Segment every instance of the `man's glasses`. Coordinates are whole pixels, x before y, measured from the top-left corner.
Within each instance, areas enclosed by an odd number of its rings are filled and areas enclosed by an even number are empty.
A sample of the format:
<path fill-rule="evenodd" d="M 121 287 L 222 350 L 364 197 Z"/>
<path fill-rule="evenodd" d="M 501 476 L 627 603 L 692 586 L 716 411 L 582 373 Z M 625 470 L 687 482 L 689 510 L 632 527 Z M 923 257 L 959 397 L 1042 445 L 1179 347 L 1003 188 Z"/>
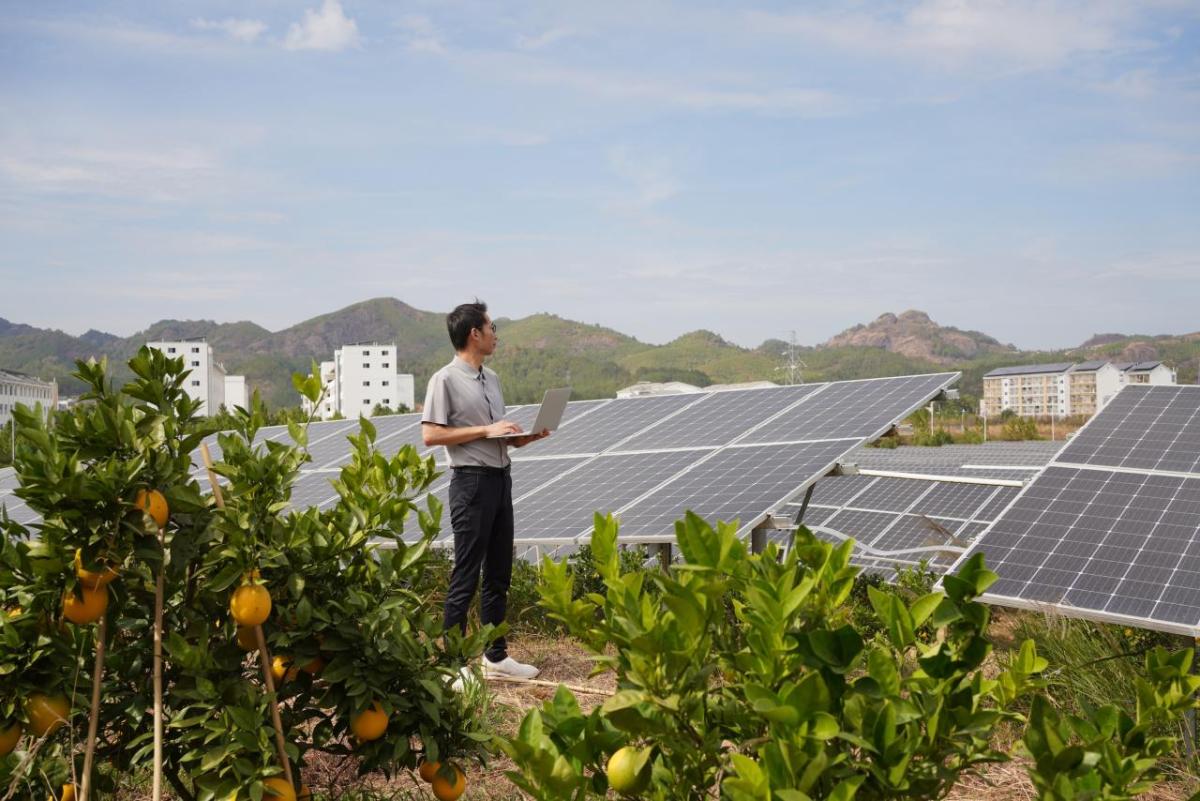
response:
<path fill-rule="evenodd" d="M 490 322 L 490 329 L 493 334 L 497 333 L 497 326 L 495 322 Z M 476 330 L 484 331 L 484 327 L 481 327 Z"/>

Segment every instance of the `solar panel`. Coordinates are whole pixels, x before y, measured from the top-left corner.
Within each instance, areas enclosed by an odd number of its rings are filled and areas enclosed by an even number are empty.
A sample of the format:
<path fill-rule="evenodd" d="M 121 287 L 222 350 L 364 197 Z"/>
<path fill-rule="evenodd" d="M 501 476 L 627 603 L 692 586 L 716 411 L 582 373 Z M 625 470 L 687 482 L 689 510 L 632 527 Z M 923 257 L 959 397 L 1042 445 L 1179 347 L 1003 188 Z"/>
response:
<path fill-rule="evenodd" d="M 875 510 L 900 512 L 908 509 L 934 488 L 934 482 L 914 480 L 895 479 L 877 481 L 853 499 L 849 505 L 859 508 Z"/>
<path fill-rule="evenodd" d="M 848 450 L 856 444 L 853 439 L 822 442 L 776 445 L 733 446 L 716 452 L 690 469 L 673 477 L 662 486 L 651 491 L 620 513 L 621 531 L 626 536 L 653 536 L 673 533 L 674 522 L 688 509 L 709 520 L 740 520 L 743 532 L 753 527 L 772 509 L 781 505 L 817 476 L 823 474 Z"/>
<path fill-rule="evenodd" d="M 511 453 L 518 540 L 527 542 L 568 541 L 589 531 L 595 510 L 614 511 L 622 519 L 622 539 L 660 541 L 673 535 L 675 522 L 688 508 L 710 519 L 741 520 L 744 532 L 789 500 L 866 439 L 877 436 L 958 378 L 955 373 L 850 382 L 573 402 L 568 405 L 561 428 L 550 438 Z M 330 484 L 336 468 L 350 459 L 346 438 L 357 429 L 357 421 L 326 421 L 310 426 L 309 447 L 313 459 L 293 488 L 292 506 L 327 506 L 337 498 Z M 408 444 L 444 460 L 444 448 L 424 448 L 418 414 L 375 417 L 376 445 L 386 456 Z M 514 407 L 507 416 L 528 428 L 538 407 Z M 262 429 L 255 440 L 291 441 L 285 426 Z M 442 476 L 431 492 L 445 501 L 450 477 Z M 449 538 L 449 520 L 443 520 L 444 539 Z"/>
<path fill-rule="evenodd" d="M 892 410 L 906 409 L 901 418 L 939 392 L 947 383 L 945 374 L 884 379 L 873 379 L 832 383 L 806 397 L 804 402 L 753 432 L 744 441 L 750 443 L 780 442 L 850 437 L 871 438 L 881 433 L 879 420 L 896 419 Z"/>
<path fill-rule="evenodd" d="M 606 450 L 692 404 L 705 399 L 705 394 L 688 394 L 615 399 L 591 411 L 573 424 L 564 426 L 547 439 L 530 446 L 530 455 L 543 456 L 575 454 L 595 454 Z M 630 447 L 639 447 L 635 440 Z"/>
<path fill-rule="evenodd" d="M 776 388 L 713 392 L 706 395 L 704 400 L 663 421 L 635 439 L 632 445 L 641 448 L 699 447 L 724 445 L 763 421 L 794 404 L 802 398 L 820 389 L 822 385 L 801 385 Z"/>
<path fill-rule="evenodd" d="M 14 468 L 8 467 L 6 468 L 0 468 L 0 496 L 16 488 L 19 484 Z"/>
<path fill-rule="evenodd" d="M 983 599 L 1012 606 L 1058 609 L 1061 613 L 1193 635 L 1200 633 L 1200 455 L 1196 427 L 1200 422 L 1200 387 L 1127 386 L 1079 432 L 1048 467 L 1007 506 L 964 558 L 978 551 L 1000 577 Z"/>
<path fill-rule="evenodd" d="M 1128 385 L 1103 409 L 1103 425 L 1089 425 L 1079 432 L 1057 460 L 1061 463 L 1133 468 L 1169 472 L 1200 473 L 1200 387 Z"/>
<path fill-rule="evenodd" d="M 696 460 L 697 453 L 689 451 L 660 451 L 651 453 L 610 455 L 588 460 L 580 467 L 518 498 L 515 507 L 517 537 L 522 539 L 575 537 L 592 526 L 593 512 L 615 512 L 667 477 L 675 474 Z"/>

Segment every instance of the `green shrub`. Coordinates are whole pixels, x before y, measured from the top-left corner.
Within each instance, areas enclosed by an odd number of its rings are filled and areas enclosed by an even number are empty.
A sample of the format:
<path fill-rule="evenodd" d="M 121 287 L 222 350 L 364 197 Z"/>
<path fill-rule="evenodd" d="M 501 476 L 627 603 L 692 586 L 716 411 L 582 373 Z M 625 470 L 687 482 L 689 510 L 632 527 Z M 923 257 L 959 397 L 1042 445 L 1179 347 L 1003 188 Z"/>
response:
<path fill-rule="evenodd" d="M 616 549 L 617 527 L 612 518 L 598 518 L 591 545 L 605 592 L 578 597 L 567 565 L 544 561 L 543 602 L 617 679 L 618 693 L 586 716 L 567 689 L 525 716 L 517 736 L 500 741 L 517 768 L 508 775 L 524 792 L 541 801 L 603 797 L 609 788 L 608 762 L 619 749 L 630 747 L 633 783 L 646 785 L 637 796 L 652 799 L 763 799 L 940 798 L 963 771 L 1008 757 L 990 746 L 988 736 L 998 722 L 1020 718 L 1010 707 L 1032 688 L 1045 665 L 1028 642 L 1005 672 L 989 680 L 981 668 L 991 649 L 984 636 L 990 612 L 973 599 L 995 579 L 977 556 L 945 581 L 946 593 L 928 593 L 908 603 L 890 589 L 866 585 L 866 599 L 884 632 L 881 643 L 867 643 L 849 619 L 846 603 L 854 589 L 856 570 L 849 565 L 852 542 L 833 547 L 800 528 L 795 546 L 781 556 L 772 544 L 762 555 L 749 553 L 730 524 L 713 528 L 690 513 L 675 532 L 684 563 L 663 571 L 622 573 Z"/>

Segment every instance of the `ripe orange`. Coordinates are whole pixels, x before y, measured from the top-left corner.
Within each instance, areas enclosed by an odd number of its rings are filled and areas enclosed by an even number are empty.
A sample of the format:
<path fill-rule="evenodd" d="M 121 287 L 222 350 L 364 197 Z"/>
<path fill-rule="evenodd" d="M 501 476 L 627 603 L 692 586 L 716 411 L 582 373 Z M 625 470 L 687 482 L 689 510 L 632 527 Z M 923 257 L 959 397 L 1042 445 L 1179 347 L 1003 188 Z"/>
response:
<path fill-rule="evenodd" d="M 261 624 L 266 621 L 270 614 L 272 606 L 270 595 L 266 588 L 257 584 L 243 584 L 236 589 L 230 598 L 230 608 L 232 616 L 239 625 L 251 627 Z"/>
<path fill-rule="evenodd" d="M 247 652 L 257 650 L 258 646 L 255 631 L 253 627 L 237 626 L 236 640 L 238 645 L 242 650 Z"/>
<path fill-rule="evenodd" d="M 21 616 L 23 609 L 19 606 L 15 606 L 7 610 L 7 616 L 10 618 L 15 618 Z"/>
<path fill-rule="evenodd" d="M 160 529 L 166 526 L 169 515 L 169 508 L 166 500 L 162 493 L 157 490 L 144 490 L 139 490 L 134 503 L 135 507 L 150 515 Z"/>
<path fill-rule="evenodd" d="M 362 741 L 370 741 L 380 738 L 386 731 L 388 724 L 388 716 L 378 701 L 375 701 L 370 708 L 366 709 L 351 718 L 351 729 L 355 737 Z"/>
<path fill-rule="evenodd" d="M 650 763 L 647 759 L 638 772 L 635 768 L 640 754 L 639 749 L 632 746 L 625 746 L 614 753 L 608 762 L 606 771 L 610 787 L 619 793 L 630 795 L 635 795 L 644 791 L 651 777 Z"/>
<path fill-rule="evenodd" d="M 266 791 L 264 798 L 277 798 L 286 801 L 296 801 L 296 794 L 294 789 L 288 781 L 281 777 L 272 777 L 263 781 Z"/>
<path fill-rule="evenodd" d="M 449 781 L 440 773 L 435 775 L 431 783 L 431 788 L 434 795 L 440 801 L 456 801 L 466 790 L 466 780 L 464 775 L 456 766 L 451 766 L 453 773 L 453 782 Z"/>
<path fill-rule="evenodd" d="M 106 587 L 94 588 L 84 586 L 82 590 L 82 600 L 74 592 L 68 591 L 63 597 L 63 615 L 70 621 L 78 625 L 85 625 L 94 622 L 104 615 L 108 604 L 108 591 Z"/>
<path fill-rule="evenodd" d="M 322 656 L 318 656 L 301 667 L 301 670 L 311 675 L 315 676 L 321 673 L 327 664 Z"/>
<path fill-rule="evenodd" d="M 292 660 L 288 657 L 276 655 L 272 661 L 271 673 L 276 686 L 280 685 L 285 681 L 293 681 L 298 675 L 299 669 L 294 667 L 289 667 Z"/>
<path fill-rule="evenodd" d="M 40 693 L 36 693 L 29 696 L 25 704 L 25 711 L 29 721 L 31 733 L 37 737 L 41 737 L 56 730 L 65 724 L 70 710 L 70 704 L 65 696 L 48 696 Z"/>
<path fill-rule="evenodd" d="M 438 771 L 441 763 L 436 761 L 423 761 L 418 769 L 419 776 L 428 783 L 432 782 Z"/>
<path fill-rule="evenodd" d="M 302 782 L 298 793 L 297 794 L 297 801 L 312 801 L 313 796 L 308 786 Z"/>
<path fill-rule="evenodd" d="M 63 784 L 60 801 L 75 801 L 76 795 L 76 789 L 74 784 Z M 51 801 L 53 801 L 53 796 L 51 796 Z"/>
<path fill-rule="evenodd" d="M 21 724 L 16 721 L 6 729 L 0 729 L 0 757 L 3 757 L 12 752 L 18 743 L 23 732 Z"/>
<path fill-rule="evenodd" d="M 81 549 L 77 549 L 74 562 L 76 575 L 85 586 L 94 589 L 105 587 L 119 576 L 118 572 L 111 567 L 106 565 L 103 571 L 88 571 L 83 566 Z"/>

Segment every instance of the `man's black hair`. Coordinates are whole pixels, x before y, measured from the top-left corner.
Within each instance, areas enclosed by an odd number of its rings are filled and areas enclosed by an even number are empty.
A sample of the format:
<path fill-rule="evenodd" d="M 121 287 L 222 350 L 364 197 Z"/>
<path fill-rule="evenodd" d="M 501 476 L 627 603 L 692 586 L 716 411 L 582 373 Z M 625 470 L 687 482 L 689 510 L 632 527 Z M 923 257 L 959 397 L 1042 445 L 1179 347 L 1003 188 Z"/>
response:
<path fill-rule="evenodd" d="M 481 329 L 486 325 L 487 304 L 477 299 L 472 303 L 462 304 L 453 309 L 447 316 L 447 326 L 451 342 L 456 351 L 465 350 L 472 330 Z"/>

